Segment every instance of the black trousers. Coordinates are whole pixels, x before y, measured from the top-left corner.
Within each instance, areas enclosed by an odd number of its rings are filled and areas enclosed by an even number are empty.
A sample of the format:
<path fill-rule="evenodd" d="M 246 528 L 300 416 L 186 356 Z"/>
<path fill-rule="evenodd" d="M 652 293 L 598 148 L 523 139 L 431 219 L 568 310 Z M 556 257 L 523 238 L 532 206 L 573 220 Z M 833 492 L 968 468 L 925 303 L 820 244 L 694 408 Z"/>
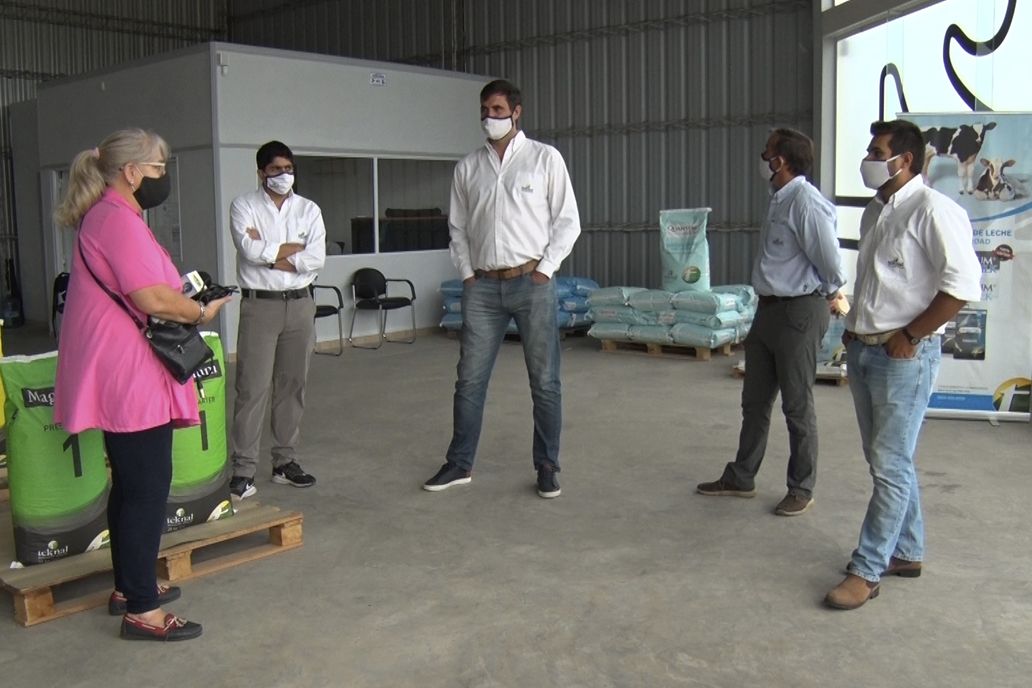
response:
<path fill-rule="evenodd" d="M 139 614 L 158 609 L 156 563 L 166 516 L 166 507 L 172 476 L 172 449 L 173 427 L 171 423 L 137 432 L 122 433 L 104 432 L 105 444 L 112 471 L 112 481 L 107 510 L 115 588 L 126 596 L 128 613 Z"/>
<path fill-rule="evenodd" d="M 726 466 L 722 479 L 746 490 L 752 489 L 765 454 L 772 409 L 779 390 L 789 435 L 789 459 L 786 480 L 788 492 L 810 499 L 815 484 L 818 453 L 817 423 L 812 394 L 816 371 L 816 360 L 822 339 L 829 326 L 830 310 L 826 300 L 818 296 L 807 296 L 784 302 L 760 305 L 745 343 L 745 376 L 742 395 L 743 421 L 736 460 Z"/>

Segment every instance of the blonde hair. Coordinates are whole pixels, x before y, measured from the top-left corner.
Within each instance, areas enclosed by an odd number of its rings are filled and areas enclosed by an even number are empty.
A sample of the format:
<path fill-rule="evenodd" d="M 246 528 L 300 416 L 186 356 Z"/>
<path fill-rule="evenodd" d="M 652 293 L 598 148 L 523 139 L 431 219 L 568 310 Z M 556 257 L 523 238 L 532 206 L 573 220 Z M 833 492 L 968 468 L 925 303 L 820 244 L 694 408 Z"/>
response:
<path fill-rule="evenodd" d="M 108 136 L 97 148 L 83 151 L 77 155 L 72 163 L 66 196 L 54 212 L 54 220 L 64 227 L 76 228 L 87 211 L 98 202 L 108 185 L 115 180 L 126 164 L 133 163 L 167 161 L 171 151 L 168 144 L 156 133 L 137 128 L 118 130 Z"/>

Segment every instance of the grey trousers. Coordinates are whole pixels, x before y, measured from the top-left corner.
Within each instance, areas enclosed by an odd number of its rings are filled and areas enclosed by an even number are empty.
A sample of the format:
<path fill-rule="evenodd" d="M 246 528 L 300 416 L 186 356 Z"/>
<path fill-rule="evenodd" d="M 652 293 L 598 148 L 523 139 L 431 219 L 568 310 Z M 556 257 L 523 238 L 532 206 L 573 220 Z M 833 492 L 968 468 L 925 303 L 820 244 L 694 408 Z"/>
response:
<path fill-rule="evenodd" d="M 251 478 L 256 474 L 263 423 L 270 387 L 272 391 L 271 425 L 273 440 L 271 451 L 273 467 L 279 467 L 297 459 L 301 420 L 304 408 L 306 383 L 310 360 L 315 342 L 315 304 L 312 297 L 286 301 L 249 298 L 241 299 L 237 346 L 236 381 L 236 398 L 230 439 L 233 475 Z"/>
<path fill-rule="evenodd" d="M 760 305 L 745 343 L 745 376 L 742 395 L 743 420 L 737 456 L 734 462 L 727 464 L 722 479 L 744 489 L 752 489 L 765 454 L 773 404 L 780 389 L 789 436 L 790 451 L 787 475 L 788 492 L 810 498 L 815 483 L 818 448 L 817 425 L 812 393 L 816 372 L 816 360 L 822 339 L 829 326 L 830 314 L 828 302 L 819 296 L 808 296 L 784 302 Z"/>

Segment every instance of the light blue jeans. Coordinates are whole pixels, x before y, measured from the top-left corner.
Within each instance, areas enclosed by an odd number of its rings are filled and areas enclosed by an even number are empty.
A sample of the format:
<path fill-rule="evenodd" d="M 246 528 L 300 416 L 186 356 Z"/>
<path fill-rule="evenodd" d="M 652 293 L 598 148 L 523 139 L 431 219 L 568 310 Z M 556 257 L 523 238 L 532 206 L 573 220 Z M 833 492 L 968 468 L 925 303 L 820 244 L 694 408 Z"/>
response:
<path fill-rule="evenodd" d="M 533 402 L 534 437 L 532 455 L 535 469 L 549 464 L 559 471 L 559 447 L 562 422 L 561 403 L 560 360 L 561 353 L 556 313 L 557 303 L 555 279 L 538 285 L 528 274 L 509 280 L 499 280 L 484 276 L 465 288 L 462 300 L 463 325 L 460 338 L 461 348 L 454 402 L 454 420 L 453 437 L 446 456 L 447 460 L 466 470 L 472 470 L 481 432 L 486 395 L 491 374 L 510 319 L 515 319 L 522 342 Z"/>
<path fill-rule="evenodd" d="M 858 548 L 853 552 L 848 572 L 872 582 L 878 582 L 893 556 L 908 561 L 922 561 L 924 556 L 924 534 L 918 481 L 913 459 L 920 430 L 941 360 L 940 337 L 934 336 L 920 342 L 913 359 L 892 359 L 883 346 L 871 346 L 854 339 L 847 348 L 848 375 L 865 456 L 873 479 L 874 489 L 861 530 Z"/>

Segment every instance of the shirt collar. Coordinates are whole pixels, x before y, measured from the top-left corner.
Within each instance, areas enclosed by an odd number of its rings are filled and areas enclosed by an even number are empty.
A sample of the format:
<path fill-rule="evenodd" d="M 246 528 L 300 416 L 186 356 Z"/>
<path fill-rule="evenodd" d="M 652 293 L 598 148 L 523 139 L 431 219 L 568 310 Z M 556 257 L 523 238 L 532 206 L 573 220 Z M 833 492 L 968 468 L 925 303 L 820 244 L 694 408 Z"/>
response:
<path fill-rule="evenodd" d="M 271 205 L 274 209 L 276 207 L 275 203 L 263 186 L 258 189 L 258 191 L 262 198 L 264 203 Z M 287 195 L 284 201 L 284 205 L 290 204 L 294 196 L 294 192 L 292 189 Z"/>
<path fill-rule="evenodd" d="M 804 176 L 800 175 L 795 177 L 779 189 L 772 194 L 772 202 L 780 202 L 787 199 L 790 196 L 794 194 L 798 187 L 806 181 Z"/>
<path fill-rule="evenodd" d="M 143 214 L 143 211 L 132 206 L 128 200 L 120 193 L 112 187 L 107 186 L 103 194 L 103 198 L 122 205 L 132 211 L 133 213 L 142 218 Z"/>
<path fill-rule="evenodd" d="M 517 132 L 517 133 L 509 143 L 506 149 L 506 155 L 511 152 L 515 152 L 523 146 L 526 140 L 526 136 L 522 130 Z M 490 153 L 495 153 L 494 149 L 490 140 L 485 142 L 485 148 L 489 150 Z"/>
<path fill-rule="evenodd" d="M 893 207 L 897 207 L 925 186 L 922 176 L 918 174 L 893 194 L 889 202 Z M 886 205 L 886 201 L 882 198 L 879 192 L 875 197 L 881 205 Z"/>

